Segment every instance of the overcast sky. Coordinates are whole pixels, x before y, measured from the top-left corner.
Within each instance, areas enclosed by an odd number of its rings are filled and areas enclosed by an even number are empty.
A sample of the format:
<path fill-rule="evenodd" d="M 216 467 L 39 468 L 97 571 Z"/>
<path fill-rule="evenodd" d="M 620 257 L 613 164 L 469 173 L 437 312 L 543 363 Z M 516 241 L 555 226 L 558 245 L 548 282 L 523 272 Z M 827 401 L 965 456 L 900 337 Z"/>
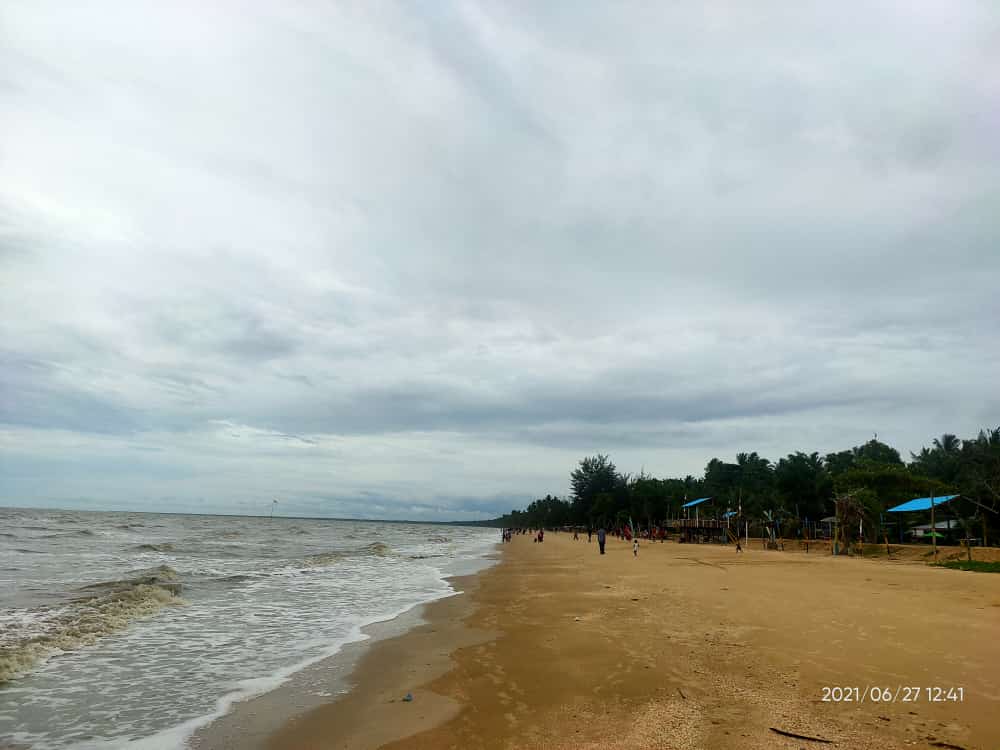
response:
<path fill-rule="evenodd" d="M 43 2 L 6 0 L 0 17 L 0 504 L 265 513 L 276 496 L 286 514 L 463 519 L 494 515 L 542 494 L 567 492 L 569 472 L 583 455 L 607 451 L 622 470 L 666 476 L 700 474 L 708 460 L 754 449 L 773 459 L 794 450 L 826 452 L 862 443 L 875 433 L 907 455 L 946 430 L 965 437 L 1000 422 L 1000 13 L 995 2 L 733 3 Z"/>

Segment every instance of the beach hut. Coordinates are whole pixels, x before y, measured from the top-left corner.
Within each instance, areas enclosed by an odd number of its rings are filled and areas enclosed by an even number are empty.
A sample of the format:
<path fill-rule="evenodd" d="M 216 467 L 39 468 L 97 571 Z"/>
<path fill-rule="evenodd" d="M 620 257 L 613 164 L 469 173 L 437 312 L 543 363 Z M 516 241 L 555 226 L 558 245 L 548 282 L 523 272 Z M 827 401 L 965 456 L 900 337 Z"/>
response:
<path fill-rule="evenodd" d="M 891 513 L 910 512 L 923 512 L 930 511 L 931 522 L 929 528 L 936 529 L 935 516 L 935 509 L 940 506 L 947 504 L 961 496 L 957 494 L 937 497 L 931 496 L 930 497 L 916 498 L 889 509 L 886 511 Z M 936 531 L 928 534 L 931 538 L 933 547 L 933 555 L 937 558 L 937 540 L 938 534 Z"/>
<path fill-rule="evenodd" d="M 711 506 L 711 502 L 714 498 L 710 496 L 696 499 L 685 503 L 681 506 L 684 511 L 685 517 L 674 524 L 678 527 L 680 541 L 723 541 L 725 530 L 725 522 L 718 519 L 705 517 L 705 509 Z M 693 510 L 694 517 L 690 518 Z"/>

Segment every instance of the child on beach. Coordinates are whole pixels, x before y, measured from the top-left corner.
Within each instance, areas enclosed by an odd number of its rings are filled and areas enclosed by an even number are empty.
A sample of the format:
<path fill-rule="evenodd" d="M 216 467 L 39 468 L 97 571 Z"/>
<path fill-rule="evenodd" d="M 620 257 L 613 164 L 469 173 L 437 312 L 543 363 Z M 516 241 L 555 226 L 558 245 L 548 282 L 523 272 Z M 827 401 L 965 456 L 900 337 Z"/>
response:
<path fill-rule="evenodd" d="M 637 557 L 639 545 L 638 539 L 637 537 L 633 539 L 633 553 L 634 557 Z"/>

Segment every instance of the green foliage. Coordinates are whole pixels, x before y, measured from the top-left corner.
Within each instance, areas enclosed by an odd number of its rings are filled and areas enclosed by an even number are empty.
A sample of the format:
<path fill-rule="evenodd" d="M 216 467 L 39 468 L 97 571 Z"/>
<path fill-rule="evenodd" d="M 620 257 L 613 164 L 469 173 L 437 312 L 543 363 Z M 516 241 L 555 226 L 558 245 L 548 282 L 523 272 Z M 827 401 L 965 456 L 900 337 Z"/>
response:
<path fill-rule="evenodd" d="M 855 467 L 856 458 L 852 450 L 845 450 L 843 451 L 827 454 L 824 459 L 824 465 L 831 477 L 835 477 Z"/>
<path fill-rule="evenodd" d="M 808 454 L 797 452 L 779 460 L 775 468 L 775 488 L 781 504 L 787 509 L 794 509 L 797 516 L 816 520 L 828 514 L 833 492 L 833 480 L 818 452 Z"/>
<path fill-rule="evenodd" d="M 950 487 L 938 480 L 914 474 L 911 470 L 904 466 L 868 464 L 862 464 L 835 477 L 833 483 L 836 491 L 841 492 L 864 489 L 873 492 L 883 510 L 918 496 L 950 494 Z"/>
<path fill-rule="evenodd" d="M 876 438 L 862 445 L 852 449 L 856 460 L 856 465 L 863 466 L 881 465 L 888 466 L 905 466 L 898 451 L 884 443 L 879 442 Z"/>
<path fill-rule="evenodd" d="M 861 446 L 856 446 L 851 449 L 828 454 L 824 460 L 825 465 L 831 476 L 835 477 L 854 469 L 877 466 L 905 466 L 898 451 L 874 438 Z"/>
<path fill-rule="evenodd" d="M 608 495 L 617 497 L 625 482 L 608 455 L 599 455 L 582 459 L 578 468 L 571 473 L 571 483 L 573 498 L 572 505 L 574 515 L 579 522 L 587 522 L 593 518 L 595 502 L 600 495 Z"/>
<path fill-rule="evenodd" d="M 959 519 L 970 537 L 995 527 L 1000 506 L 1000 428 L 981 431 L 975 439 L 961 441 L 953 434 L 943 434 L 904 464 L 897 450 L 875 439 L 847 450 L 827 454 L 794 452 L 774 463 L 754 452 L 740 452 L 732 463 L 713 457 L 706 466 L 703 477 L 657 478 L 643 472 L 633 477 L 620 473 L 607 454 L 584 457 L 570 475 L 571 498 L 563 499 L 548 495 L 530 503 L 524 511 L 514 511 L 493 522 L 503 526 L 544 527 L 613 525 L 631 519 L 640 527 L 682 516 L 681 505 L 687 499 L 705 496 L 714 497 L 713 513 L 741 509 L 744 518 L 777 520 L 789 536 L 799 528 L 799 518 L 815 521 L 834 512 L 834 495 L 853 497 L 858 517 L 864 519 L 865 537 L 875 533 L 880 516 L 889 507 L 919 496 L 961 493 L 967 513 Z M 959 512 L 953 504 L 948 511 Z"/>

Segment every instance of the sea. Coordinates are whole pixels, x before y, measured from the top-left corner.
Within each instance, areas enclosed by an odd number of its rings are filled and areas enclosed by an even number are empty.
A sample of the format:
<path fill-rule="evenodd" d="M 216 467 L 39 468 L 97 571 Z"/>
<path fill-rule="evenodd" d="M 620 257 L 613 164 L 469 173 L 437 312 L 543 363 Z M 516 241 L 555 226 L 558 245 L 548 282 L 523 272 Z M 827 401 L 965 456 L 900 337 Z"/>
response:
<path fill-rule="evenodd" d="M 160 750 L 183 747 L 192 733 L 228 711 L 234 702 L 275 689 L 297 672 L 335 654 L 347 644 L 365 639 L 364 627 L 398 617 L 415 606 L 455 594 L 448 577 L 475 573 L 494 561 L 498 530 L 461 526 L 369 521 L 17 509 L 0 508 L 0 747 Z"/>

